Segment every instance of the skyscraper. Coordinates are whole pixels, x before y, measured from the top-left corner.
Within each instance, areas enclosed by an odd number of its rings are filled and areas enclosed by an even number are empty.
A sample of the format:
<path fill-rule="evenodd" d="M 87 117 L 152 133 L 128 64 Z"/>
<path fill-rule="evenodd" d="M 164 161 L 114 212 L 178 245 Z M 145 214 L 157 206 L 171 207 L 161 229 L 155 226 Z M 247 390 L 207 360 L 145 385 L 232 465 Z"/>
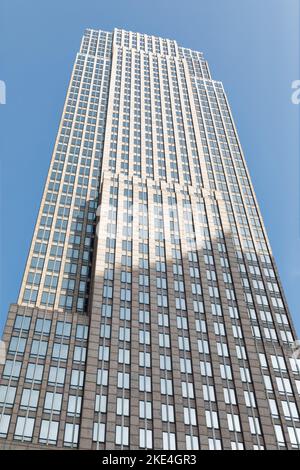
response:
<path fill-rule="evenodd" d="M 22 449 L 50 447 L 89 449 L 300 449 L 299 397 L 300 391 L 300 362 L 294 347 L 296 336 L 222 83 L 213 79 L 202 53 L 178 46 L 177 41 L 115 29 L 113 33 L 87 29 L 75 61 L 18 300 L 10 309 L 3 338 L 7 346 L 6 360 L 1 369 L 0 447 Z"/>

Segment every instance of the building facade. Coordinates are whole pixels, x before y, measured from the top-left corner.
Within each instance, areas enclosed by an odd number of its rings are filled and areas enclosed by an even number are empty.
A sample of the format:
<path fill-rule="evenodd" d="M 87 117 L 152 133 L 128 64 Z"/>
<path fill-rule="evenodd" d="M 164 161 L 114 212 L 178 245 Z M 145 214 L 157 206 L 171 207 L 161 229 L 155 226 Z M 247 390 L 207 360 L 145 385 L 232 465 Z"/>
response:
<path fill-rule="evenodd" d="M 0 448 L 143 449 L 211 450 L 216 449 L 300 449 L 299 399 L 300 389 L 300 362 L 294 349 L 296 336 L 222 83 L 213 79 L 202 53 L 181 47 L 175 41 L 116 29 L 112 33 L 88 29 L 85 33 L 75 61 L 18 300 L 10 308 L 3 338 L 7 347 L 6 362 L 1 366 L 0 411 Z"/>

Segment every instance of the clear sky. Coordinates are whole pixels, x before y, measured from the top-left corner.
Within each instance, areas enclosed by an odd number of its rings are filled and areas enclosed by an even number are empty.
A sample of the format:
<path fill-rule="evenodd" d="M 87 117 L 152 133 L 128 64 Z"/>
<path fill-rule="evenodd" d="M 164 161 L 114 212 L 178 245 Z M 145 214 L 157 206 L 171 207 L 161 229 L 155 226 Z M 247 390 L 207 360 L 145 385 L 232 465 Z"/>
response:
<path fill-rule="evenodd" d="M 1 277 L 0 330 L 5 320 L 9 304 L 16 301 L 42 193 L 73 62 L 85 27 L 110 31 L 115 27 L 176 39 L 180 45 L 205 52 L 214 79 L 224 82 L 248 165 L 295 324 L 300 334 L 300 304 L 299 151 L 299 107 L 291 102 L 291 82 L 300 78 L 299 63 L 299 0 L 83 0 L 2 0 L 0 8 L 0 80 L 6 81 L 7 103 L 0 106 L 1 132 L 0 146 L 1 164 Z"/>

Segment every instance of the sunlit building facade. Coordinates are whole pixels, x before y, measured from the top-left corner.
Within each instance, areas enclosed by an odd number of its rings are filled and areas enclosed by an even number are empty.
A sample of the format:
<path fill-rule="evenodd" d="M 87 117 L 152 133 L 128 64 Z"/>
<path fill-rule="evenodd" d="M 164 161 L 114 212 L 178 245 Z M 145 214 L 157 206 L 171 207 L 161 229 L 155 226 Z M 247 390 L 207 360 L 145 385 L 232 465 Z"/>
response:
<path fill-rule="evenodd" d="M 299 401 L 300 387 L 300 364 L 295 347 L 296 336 L 222 83 L 213 79 L 202 53 L 180 47 L 176 41 L 117 29 L 107 32 L 87 29 L 75 61 L 17 304 L 11 305 L 3 337 L 7 348 L 6 362 L 0 367 L 0 449 L 31 449 L 38 448 L 195 450 L 232 449 L 300 449 Z"/>

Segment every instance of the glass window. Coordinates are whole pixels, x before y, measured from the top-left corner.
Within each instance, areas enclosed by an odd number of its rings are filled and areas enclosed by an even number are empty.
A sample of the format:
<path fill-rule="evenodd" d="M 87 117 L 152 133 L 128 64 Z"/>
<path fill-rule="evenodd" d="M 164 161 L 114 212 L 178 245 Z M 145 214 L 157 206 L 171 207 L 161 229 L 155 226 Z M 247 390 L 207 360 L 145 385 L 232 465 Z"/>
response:
<path fill-rule="evenodd" d="M 96 442 L 104 442 L 105 438 L 105 424 L 101 423 L 94 423 L 93 430 L 93 441 Z"/>
<path fill-rule="evenodd" d="M 73 361 L 76 362 L 85 362 L 86 358 L 86 348 L 84 347 L 79 346 L 75 346 L 74 350 L 74 354 Z"/>
<path fill-rule="evenodd" d="M 165 422 L 173 422 L 175 421 L 174 414 L 174 406 L 172 405 L 161 404 L 161 411 L 162 421 Z"/>
<path fill-rule="evenodd" d="M 3 371 L 3 378 L 11 378 L 15 379 L 19 378 L 20 373 L 22 364 L 22 362 L 18 361 L 7 360 Z"/>
<path fill-rule="evenodd" d="M 63 387 L 65 380 L 66 369 L 59 367 L 51 366 L 50 368 L 48 380 L 48 383 L 52 385 L 56 384 Z"/>
<path fill-rule="evenodd" d="M 300 441 L 300 429 L 291 427 L 287 426 L 289 427 L 287 427 L 290 440 L 293 447 L 293 448 L 298 449 L 299 449 Z"/>
<path fill-rule="evenodd" d="M 151 402 L 143 401 L 139 401 L 139 417 L 142 419 L 152 419 L 152 406 Z"/>
<path fill-rule="evenodd" d="M 129 399 L 123 398 L 117 398 L 117 415 L 120 415 L 129 416 Z"/>
<path fill-rule="evenodd" d="M 176 440 L 175 433 L 173 433 L 163 432 L 163 449 L 166 450 L 176 450 Z"/>
<path fill-rule="evenodd" d="M 109 361 L 109 348 L 108 346 L 104 346 L 100 345 L 99 348 L 99 354 L 98 358 L 101 362 L 103 360 L 105 361 Z"/>
<path fill-rule="evenodd" d="M 20 405 L 20 409 L 25 409 L 36 410 L 36 409 L 38 405 L 39 395 L 40 391 L 32 389 L 25 389 L 27 388 L 23 389 Z"/>
<path fill-rule="evenodd" d="M 42 381 L 44 366 L 42 365 L 37 364 L 29 363 L 27 367 L 26 375 L 25 380 L 26 382 L 30 382 L 32 381 L 37 383 L 41 383 Z"/>
<path fill-rule="evenodd" d="M 13 406 L 16 392 L 16 387 L 13 387 L 5 385 L 1 385 L 0 388 L 0 404 L 4 405 L 4 403 L 6 407 L 10 407 Z"/>
<path fill-rule="evenodd" d="M 71 333 L 71 328 L 72 324 L 59 321 L 58 321 L 56 326 L 56 330 L 55 334 L 60 337 L 62 336 L 66 337 L 70 337 Z"/>
<path fill-rule="evenodd" d="M 152 447 L 152 430 L 140 429 L 139 432 L 139 446 L 140 448 L 144 448 L 151 449 Z"/>
<path fill-rule="evenodd" d="M 199 448 L 199 444 L 198 437 L 196 436 L 186 435 L 186 449 L 189 450 L 198 450 Z"/>
<path fill-rule="evenodd" d="M 17 330 L 21 330 L 28 331 L 30 327 L 31 319 L 31 317 L 20 315 L 16 315 L 14 326 L 14 329 Z"/>
<path fill-rule="evenodd" d="M 51 327 L 51 320 L 39 318 L 37 318 L 35 326 L 35 333 L 37 333 L 45 335 L 49 335 Z"/>
<path fill-rule="evenodd" d="M 218 429 L 219 427 L 217 412 L 213 411 L 210 411 L 206 410 L 205 412 L 206 420 L 206 424 L 208 428 L 213 428 Z"/>
<path fill-rule="evenodd" d="M 26 344 L 26 340 L 27 339 L 14 336 L 11 338 L 8 350 L 8 353 L 12 353 L 23 354 L 25 350 Z"/>
<path fill-rule="evenodd" d="M 227 414 L 227 418 L 228 426 L 229 431 L 237 432 L 241 432 L 240 422 L 239 420 L 239 416 L 234 414 Z"/>
<path fill-rule="evenodd" d="M 35 419 L 31 418 L 22 417 L 18 417 L 17 420 L 14 436 L 14 439 L 20 440 L 31 441 L 34 427 Z"/>
<path fill-rule="evenodd" d="M 196 414 L 196 410 L 192 408 L 184 407 L 184 423 L 187 425 L 191 425 L 195 426 L 197 425 Z"/>
<path fill-rule="evenodd" d="M 38 356 L 42 357 L 46 357 L 48 342 L 46 341 L 33 340 L 32 343 L 31 348 L 30 355 L 34 357 Z"/>
<path fill-rule="evenodd" d="M 51 412 L 55 414 L 60 413 L 61 409 L 62 401 L 62 394 L 59 393 L 47 392 L 45 398 L 44 407 L 44 411 L 47 412 Z"/>
<path fill-rule="evenodd" d="M 67 415 L 70 416 L 80 416 L 81 410 L 82 398 L 81 396 L 71 395 L 70 395 L 68 400 Z"/>
<path fill-rule="evenodd" d="M 123 445 L 128 446 L 129 444 L 129 428 L 126 426 L 118 426 L 117 424 L 116 429 L 116 434 L 115 443 L 118 445 Z"/>
<path fill-rule="evenodd" d="M 74 370 L 72 370 L 71 376 L 71 380 L 70 385 L 75 388 L 78 387 L 82 388 L 84 383 L 84 371 Z"/>
<path fill-rule="evenodd" d="M 282 427 L 279 425 L 274 425 L 274 428 L 277 441 L 279 445 L 285 446 L 285 440 L 283 434 Z"/>
<path fill-rule="evenodd" d="M 56 444 L 57 440 L 58 430 L 59 427 L 59 423 L 55 421 L 42 420 L 41 425 L 40 431 L 39 442 L 50 444 Z"/>
<path fill-rule="evenodd" d="M 101 385 L 106 386 L 108 385 L 108 370 L 100 369 L 98 369 L 97 374 L 97 385 Z"/>
<path fill-rule="evenodd" d="M 76 332 L 76 339 L 82 339 L 86 340 L 88 337 L 88 326 L 84 325 L 77 325 Z"/>
<path fill-rule="evenodd" d="M 97 412 L 106 413 L 107 409 L 107 396 L 103 395 L 96 395 L 95 406 L 95 411 Z"/>
<path fill-rule="evenodd" d="M 53 359 L 59 359 L 65 361 L 67 360 L 68 354 L 68 345 L 59 343 L 54 343 L 53 347 L 52 356 Z"/>
<path fill-rule="evenodd" d="M 118 388 L 120 388 L 129 389 L 130 385 L 130 375 L 127 373 L 118 372 Z"/>
<path fill-rule="evenodd" d="M 6 437 L 7 435 L 10 422 L 11 416 L 7 414 L 3 414 L 1 415 L 0 426 L 0 437 Z"/>
<path fill-rule="evenodd" d="M 71 447 L 77 447 L 78 442 L 79 430 L 79 425 L 77 424 L 70 423 L 66 423 L 65 427 L 64 438 L 64 446 Z"/>

